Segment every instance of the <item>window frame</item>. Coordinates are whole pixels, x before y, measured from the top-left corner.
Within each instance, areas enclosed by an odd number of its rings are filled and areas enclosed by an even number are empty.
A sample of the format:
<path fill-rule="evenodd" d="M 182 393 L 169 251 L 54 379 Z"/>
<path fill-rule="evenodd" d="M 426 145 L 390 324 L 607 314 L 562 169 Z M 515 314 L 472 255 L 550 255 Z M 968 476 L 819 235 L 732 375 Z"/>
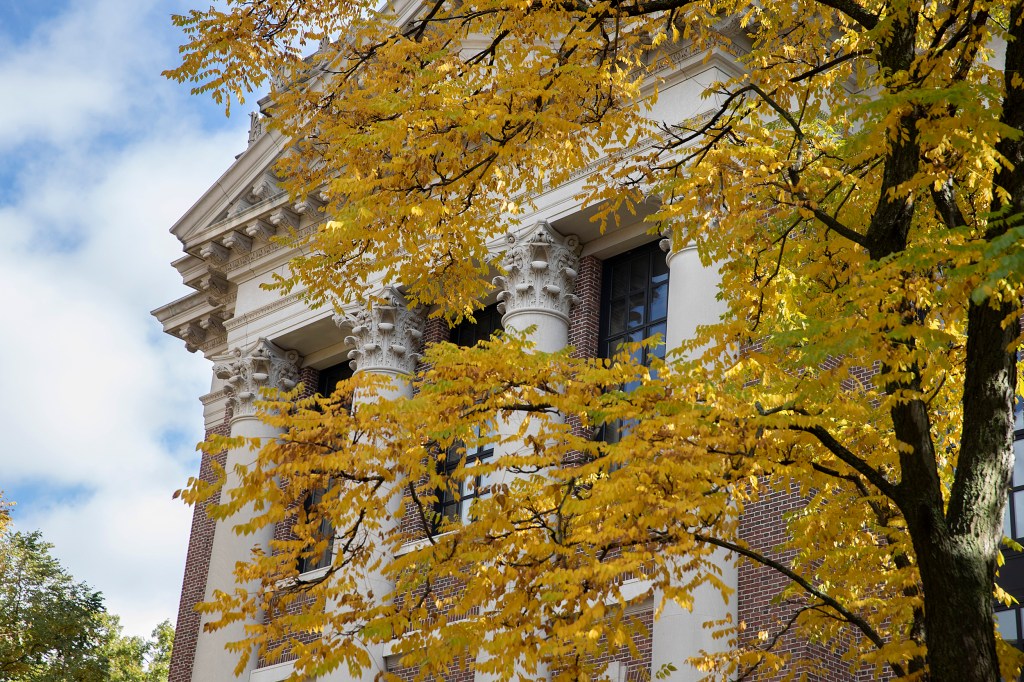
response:
<path fill-rule="evenodd" d="M 434 518 L 432 531 L 437 532 L 445 522 L 457 519 L 463 523 L 470 521 L 469 510 L 473 500 L 485 496 L 490 491 L 483 489 L 483 476 L 472 477 L 473 482 L 472 493 L 465 490 L 469 477 L 459 482 L 459 489 L 456 493 L 448 483 L 452 480 L 453 475 L 462 463 L 463 458 L 460 450 L 464 449 L 463 444 L 456 444 L 447 451 L 443 460 L 439 458 L 436 471 L 444 483 L 435 490 L 436 500 L 433 508 Z M 482 341 L 490 339 L 496 331 L 503 331 L 502 314 L 497 310 L 498 303 L 491 303 L 474 314 L 474 321 L 465 320 L 450 329 L 449 342 L 461 347 L 471 347 Z M 479 446 L 474 451 L 465 451 L 465 466 L 470 467 L 491 457 L 494 451 L 493 446 Z"/>
<path fill-rule="evenodd" d="M 666 348 L 665 342 L 669 305 L 669 268 L 666 260 L 667 256 L 660 246 L 660 240 L 655 240 L 626 251 L 603 261 L 599 322 L 597 343 L 598 357 L 609 359 L 618 353 L 618 344 L 643 340 L 660 333 L 663 341 L 656 348 L 643 348 L 639 360 L 647 366 L 653 357 L 664 359 Z M 632 422 L 615 422 L 602 425 L 596 436 L 597 440 L 615 444 L 631 428 Z M 629 325 L 630 303 L 638 294 L 643 294 L 642 323 Z M 612 334 L 612 321 L 614 305 L 620 301 L 625 303 L 623 329 Z M 646 276 L 641 287 L 633 287 L 633 263 L 646 257 Z M 616 275 L 619 268 L 625 268 L 626 291 L 616 296 Z M 655 306 L 655 290 L 662 288 L 664 315 L 652 316 Z M 637 386 L 626 384 L 621 389 L 628 392 Z M 638 339 L 631 338 L 639 333 Z"/>

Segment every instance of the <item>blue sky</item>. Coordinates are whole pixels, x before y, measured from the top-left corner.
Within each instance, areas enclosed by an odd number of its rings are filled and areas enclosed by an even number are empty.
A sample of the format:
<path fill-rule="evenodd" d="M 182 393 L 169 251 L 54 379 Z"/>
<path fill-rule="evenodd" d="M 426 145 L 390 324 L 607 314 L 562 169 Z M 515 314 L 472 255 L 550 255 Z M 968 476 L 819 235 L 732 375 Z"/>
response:
<path fill-rule="evenodd" d="M 192 511 L 170 497 L 199 467 L 193 444 L 201 438 L 202 416 L 197 397 L 209 389 L 210 367 L 201 356 L 187 354 L 181 342 L 164 335 L 148 311 L 188 293 L 169 262 L 181 255 L 180 245 L 167 230 L 245 148 L 248 106 L 240 106 L 230 121 L 216 105 L 161 77 L 161 70 L 174 66 L 181 37 L 170 24 L 170 14 L 186 10 L 185 0 L 0 0 L 0 90 L 6 95 L 0 118 L 0 286 L 3 295 L 0 410 L 0 489 L 17 504 L 13 517 L 19 530 L 40 529 L 73 575 L 105 593 L 107 604 L 132 634 L 147 634 L 160 620 L 175 618 Z"/>

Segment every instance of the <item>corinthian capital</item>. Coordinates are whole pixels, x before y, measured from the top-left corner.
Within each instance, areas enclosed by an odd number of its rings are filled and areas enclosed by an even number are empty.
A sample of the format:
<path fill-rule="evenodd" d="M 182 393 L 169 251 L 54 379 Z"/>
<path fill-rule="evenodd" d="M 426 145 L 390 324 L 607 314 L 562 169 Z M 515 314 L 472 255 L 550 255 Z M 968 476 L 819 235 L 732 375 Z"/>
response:
<path fill-rule="evenodd" d="M 291 350 L 286 351 L 264 338 L 260 339 L 246 349 L 236 347 L 223 356 L 215 359 L 214 372 L 217 377 L 227 382 L 225 389 L 235 417 L 255 414 L 254 401 L 260 397 L 260 389 L 265 387 L 287 390 L 295 387 L 299 379 L 299 363 L 301 359 L 297 351 Z"/>
<path fill-rule="evenodd" d="M 577 236 L 563 237 L 546 222 L 540 222 L 528 233 L 521 238 L 509 233 L 507 238 L 509 246 L 501 263 L 507 275 L 497 277 L 492 281 L 498 289 L 499 311 L 507 315 L 528 310 L 537 312 L 554 314 L 567 320 L 570 310 L 579 300 L 573 293 L 578 274 L 580 245 Z"/>
<path fill-rule="evenodd" d="M 410 308 L 405 298 L 395 287 L 387 286 L 379 296 L 382 301 L 351 315 L 337 315 L 334 319 L 338 326 L 351 326 L 351 335 L 344 340 L 355 348 L 349 354 L 352 368 L 356 371 L 409 374 L 415 373 L 423 333 L 424 317 L 421 310 Z"/>

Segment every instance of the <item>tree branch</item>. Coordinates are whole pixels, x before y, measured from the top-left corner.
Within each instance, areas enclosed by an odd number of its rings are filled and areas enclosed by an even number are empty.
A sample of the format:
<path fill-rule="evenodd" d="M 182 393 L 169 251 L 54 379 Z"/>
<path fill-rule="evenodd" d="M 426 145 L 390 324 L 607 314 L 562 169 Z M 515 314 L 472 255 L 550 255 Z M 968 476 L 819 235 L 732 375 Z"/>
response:
<path fill-rule="evenodd" d="M 693 536 L 696 540 L 731 551 L 772 569 L 780 573 L 818 599 L 824 604 L 834 610 L 848 622 L 856 627 L 879 649 L 883 648 L 885 643 L 881 636 L 862 618 L 849 610 L 832 597 L 816 588 L 805 578 L 779 562 L 734 543 L 716 538 L 695 533 Z M 900 665 L 891 662 L 887 662 L 896 677 L 904 677 L 905 673 Z"/>

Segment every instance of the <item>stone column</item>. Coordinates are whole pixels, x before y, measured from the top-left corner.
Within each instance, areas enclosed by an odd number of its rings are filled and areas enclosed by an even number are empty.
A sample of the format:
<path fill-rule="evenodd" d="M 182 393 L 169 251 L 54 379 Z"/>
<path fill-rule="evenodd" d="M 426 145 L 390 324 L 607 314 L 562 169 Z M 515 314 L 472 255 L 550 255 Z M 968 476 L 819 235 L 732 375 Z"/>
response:
<path fill-rule="evenodd" d="M 262 388 L 292 389 L 298 382 L 300 357 L 297 352 L 284 350 L 266 339 L 261 338 L 248 347 L 234 349 L 224 356 L 215 359 L 214 374 L 224 382 L 231 412 L 230 431 L 232 437 L 260 438 L 267 439 L 276 437 L 278 431 L 257 418 L 255 403 Z M 240 587 L 253 592 L 259 587 L 256 582 L 240 585 L 235 582 L 234 571 L 236 562 L 248 560 L 254 547 L 267 549 L 275 529 L 271 524 L 251 535 L 237 535 L 233 528 L 253 518 L 254 510 L 249 504 L 233 516 L 217 523 L 212 543 L 205 599 L 210 600 L 215 589 L 229 593 Z M 233 672 L 239 656 L 225 651 L 226 643 L 244 640 L 247 621 L 239 621 L 213 632 L 206 632 L 201 628 L 197 643 L 192 675 L 193 682 L 204 682 L 236 679 Z M 237 465 L 253 463 L 256 454 L 247 447 L 227 451 L 225 466 L 227 479 L 221 493 L 221 501 L 227 501 L 229 492 L 239 486 L 239 479 L 234 470 Z M 256 666 L 257 660 L 254 654 L 239 678 L 245 680 Z M 205 615 L 202 620 L 203 627 L 211 619 Z"/>
<path fill-rule="evenodd" d="M 666 350 L 671 351 L 696 335 L 697 327 L 718 322 L 725 311 L 725 306 L 715 298 L 719 288 L 720 276 L 717 266 L 702 264 L 696 246 L 691 244 L 680 249 L 671 249 L 671 239 L 662 239 L 661 246 L 667 253 L 666 260 L 669 270 L 669 305 L 666 329 Z"/>
<path fill-rule="evenodd" d="M 711 631 L 703 628 L 703 622 L 722 619 L 731 613 L 735 622 L 737 614 L 735 593 L 730 603 L 725 603 L 717 590 L 703 585 L 695 591 L 692 610 L 688 611 L 673 601 L 667 602 L 660 618 L 655 621 L 652 633 L 652 671 L 656 672 L 666 663 L 673 663 L 677 669 L 666 679 L 672 682 L 695 681 L 703 678 L 703 674 L 684 663 L 687 658 L 698 655 L 701 650 L 714 651 L 723 648 L 724 642 L 712 640 Z M 669 352 L 696 335 L 697 327 L 718 322 L 726 307 L 715 298 L 720 280 L 718 269 L 714 264 L 707 266 L 701 263 L 696 246 L 690 245 L 680 249 L 671 249 L 671 239 L 663 239 L 660 246 L 667 252 L 666 262 L 669 268 L 669 304 L 666 328 L 666 347 Z M 736 589 L 738 578 L 734 557 L 723 551 L 718 553 L 723 582 Z M 662 595 L 659 589 L 653 596 L 655 606 L 659 605 Z M 699 349 L 686 357 L 694 357 L 700 353 Z"/>
<path fill-rule="evenodd" d="M 502 323 L 506 330 L 523 331 L 532 326 L 536 327 L 530 336 L 539 351 L 552 353 L 568 345 L 569 313 L 578 300 L 573 291 L 578 274 L 580 245 L 577 236 L 563 237 L 546 222 L 539 222 L 524 236 L 509 234 L 507 238 L 508 245 L 502 263 L 507 275 L 495 277 L 493 282 L 499 289 L 499 312 L 503 312 Z"/>
<path fill-rule="evenodd" d="M 580 244 L 575 236 L 563 237 L 546 222 L 540 222 L 521 237 L 511 234 L 507 237 L 508 247 L 501 263 L 507 274 L 495 278 L 493 282 L 498 288 L 499 311 L 503 313 L 502 323 L 506 330 L 520 332 L 533 328 L 528 337 L 540 352 L 555 352 L 568 345 L 570 312 L 579 301 L 574 291 L 579 269 Z M 517 433 L 523 416 L 513 414 L 507 422 L 500 422 L 498 427 L 504 436 Z M 518 449 L 517 444 L 499 444 L 495 448 L 496 457 L 514 455 Z M 496 476 L 497 482 L 509 484 L 519 476 L 507 472 L 502 476 Z M 495 677 L 477 670 L 475 677 L 476 682 L 491 682 Z M 548 668 L 541 663 L 534 678 L 548 679 Z M 533 419 L 561 419 L 561 416 L 533 416 Z M 517 666 L 517 674 L 526 675 L 522 666 Z"/>
<path fill-rule="evenodd" d="M 381 302 L 351 315 L 338 315 L 333 319 L 339 327 L 349 328 L 351 333 L 344 341 L 353 347 L 349 354 L 352 368 L 356 374 L 363 372 L 386 376 L 390 380 L 388 386 L 378 393 L 357 393 L 353 398 L 353 409 L 358 410 L 360 405 L 383 399 L 391 399 L 412 396 L 412 380 L 420 354 L 425 318 L 421 309 L 411 309 L 403 295 L 393 286 L 384 287 L 380 296 Z M 374 534 L 371 544 L 378 548 L 401 524 L 401 495 L 391 495 L 391 489 L 382 493 L 389 496 L 388 518 Z M 378 570 L 365 576 L 365 590 L 379 599 L 389 599 L 395 585 Z M 385 670 L 386 648 L 382 645 L 370 647 L 368 651 L 377 670 Z M 348 682 L 353 679 L 343 666 L 321 679 L 327 682 Z M 375 671 L 364 672 L 362 679 L 372 679 Z M 343 608 L 335 604 L 327 604 L 327 609 Z M 396 481 L 394 485 L 401 487 L 402 481 Z"/>

